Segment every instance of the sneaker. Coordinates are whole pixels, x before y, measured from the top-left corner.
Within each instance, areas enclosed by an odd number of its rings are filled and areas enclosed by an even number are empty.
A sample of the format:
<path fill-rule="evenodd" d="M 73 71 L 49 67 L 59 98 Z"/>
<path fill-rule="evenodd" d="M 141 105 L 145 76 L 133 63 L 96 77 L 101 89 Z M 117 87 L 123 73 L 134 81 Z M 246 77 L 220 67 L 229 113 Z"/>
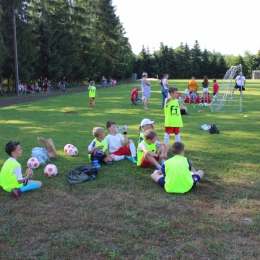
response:
<path fill-rule="evenodd" d="M 126 159 L 131 161 L 132 159 L 132 157 L 130 156 L 125 156 L 125 160 Z"/>
<path fill-rule="evenodd" d="M 142 107 L 146 110 L 148 110 L 148 108 L 146 107 Z"/>
<path fill-rule="evenodd" d="M 20 189 L 16 188 L 17 189 L 14 189 L 10 192 L 12 193 L 14 197 L 18 199 L 19 196 L 21 192 Z"/>
<path fill-rule="evenodd" d="M 131 157 L 131 163 L 132 161 L 135 165 L 137 162 L 137 161 L 136 157 Z"/>

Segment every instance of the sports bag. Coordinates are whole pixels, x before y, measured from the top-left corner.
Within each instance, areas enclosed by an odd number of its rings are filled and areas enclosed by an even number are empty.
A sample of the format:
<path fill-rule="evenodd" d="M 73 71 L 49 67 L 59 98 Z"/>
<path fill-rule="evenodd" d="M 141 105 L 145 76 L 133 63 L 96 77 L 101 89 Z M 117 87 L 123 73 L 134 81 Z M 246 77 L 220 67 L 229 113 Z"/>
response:
<path fill-rule="evenodd" d="M 82 165 L 84 166 L 80 166 L 69 172 L 68 171 L 67 178 L 70 184 L 76 184 L 93 180 L 96 178 L 96 174 L 98 173 L 98 168 L 90 165 Z"/>
<path fill-rule="evenodd" d="M 212 123 L 210 128 L 209 131 L 210 134 L 219 134 L 220 133 L 215 124 L 216 123 Z"/>

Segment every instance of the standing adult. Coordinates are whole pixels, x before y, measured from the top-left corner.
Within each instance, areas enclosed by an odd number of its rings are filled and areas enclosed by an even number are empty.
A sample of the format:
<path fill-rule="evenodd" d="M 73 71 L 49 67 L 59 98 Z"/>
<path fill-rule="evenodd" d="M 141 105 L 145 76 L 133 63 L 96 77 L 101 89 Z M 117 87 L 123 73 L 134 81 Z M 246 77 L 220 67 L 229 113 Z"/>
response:
<path fill-rule="evenodd" d="M 148 108 L 147 106 L 148 100 L 150 97 L 151 85 L 149 81 L 147 79 L 148 75 L 145 71 L 142 75 L 141 83 L 142 87 L 142 96 L 143 104 L 143 108 L 147 110 Z"/>
<path fill-rule="evenodd" d="M 189 96 L 189 102 L 190 104 L 192 100 L 195 104 L 197 96 L 198 85 L 196 81 L 194 76 L 192 76 L 190 81 L 188 83 L 188 87 L 189 93 L 188 98 Z"/>
<path fill-rule="evenodd" d="M 204 103 L 208 103 L 208 85 L 209 87 L 208 77 L 206 76 L 204 76 L 204 79 L 202 83 L 203 91 L 203 101 Z"/>
<path fill-rule="evenodd" d="M 45 93 L 47 93 L 48 86 L 47 85 L 48 81 L 46 77 L 43 81 L 43 85 L 42 92 L 43 94 L 45 90 Z"/>
<path fill-rule="evenodd" d="M 161 79 L 162 93 L 162 106 L 164 110 L 165 99 L 168 97 L 168 75 L 166 72 L 163 76 L 162 81 Z"/>
<path fill-rule="evenodd" d="M 241 95 L 241 91 L 244 91 L 245 89 L 244 87 L 246 83 L 246 81 L 245 77 L 244 77 L 242 72 L 241 71 L 237 77 L 236 77 L 235 81 L 235 85 L 233 89 L 232 90 L 232 94 L 231 92 L 230 99 L 234 98 L 233 97 L 234 91 L 237 89 L 239 89 Z"/>
<path fill-rule="evenodd" d="M 61 81 L 62 92 L 63 91 L 65 91 L 67 82 L 66 83 L 66 79 L 64 76 Z"/>

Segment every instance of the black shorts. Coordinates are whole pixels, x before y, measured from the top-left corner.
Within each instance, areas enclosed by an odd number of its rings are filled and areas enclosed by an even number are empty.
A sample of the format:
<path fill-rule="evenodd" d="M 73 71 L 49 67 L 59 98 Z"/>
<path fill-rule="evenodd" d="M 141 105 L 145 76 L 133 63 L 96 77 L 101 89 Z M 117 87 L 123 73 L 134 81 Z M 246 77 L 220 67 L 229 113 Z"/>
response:
<path fill-rule="evenodd" d="M 241 90 L 242 88 L 242 91 L 246 91 L 245 90 L 244 86 L 240 86 L 236 84 L 234 87 L 235 89 L 239 89 L 240 92 Z"/>

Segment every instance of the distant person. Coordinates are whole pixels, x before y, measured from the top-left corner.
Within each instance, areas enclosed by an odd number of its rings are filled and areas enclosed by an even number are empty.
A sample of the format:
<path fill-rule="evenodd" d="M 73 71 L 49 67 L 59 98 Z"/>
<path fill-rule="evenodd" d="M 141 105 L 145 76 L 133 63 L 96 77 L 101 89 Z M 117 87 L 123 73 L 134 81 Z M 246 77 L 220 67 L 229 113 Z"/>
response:
<path fill-rule="evenodd" d="M 6 191 L 12 193 L 15 198 L 18 198 L 21 193 L 31 190 L 38 189 L 42 186 L 42 182 L 34 180 L 30 180 L 34 172 L 30 169 L 28 167 L 24 176 L 22 174 L 21 164 L 16 159 L 22 155 L 22 151 L 19 142 L 13 142 L 11 141 L 6 144 L 5 148 L 5 152 L 10 156 L 5 162 L 1 170 L 0 175 L 0 186 Z"/>
<path fill-rule="evenodd" d="M 34 91 L 37 92 L 41 92 L 41 88 L 40 88 L 38 83 L 37 80 L 34 84 Z"/>
<path fill-rule="evenodd" d="M 26 94 L 30 94 L 34 92 L 34 84 L 31 84 L 27 89 Z"/>
<path fill-rule="evenodd" d="M 217 83 L 217 81 L 214 77 L 213 82 L 213 92 L 212 90 L 213 97 L 213 101 L 216 101 L 217 100 L 217 96 L 219 91 L 219 87 Z"/>
<path fill-rule="evenodd" d="M 163 76 L 162 81 L 161 79 L 162 93 L 162 106 L 164 110 L 165 99 L 168 97 L 168 77 L 169 77 L 167 73 L 166 72 Z"/>
<path fill-rule="evenodd" d="M 107 79 L 103 76 L 102 75 L 102 80 L 101 84 L 102 88 L 107 88 Z"/>
<path fill-rule="evenodd" d="M 234 91 L 237 89 L 239 89 L 240 92 L 245 90 L 245 87 L 244 87 L 246 83 L 246 81 L 245 77 L 244 77 L 242 72 L 241 71 L 237 77 L 236 77 L 235 81 L 235 85 L 233 89 L 232 90 L 232 94 L 231 92 L 230 99 L 234 98 L 233 97 Z"/>
<path fill-rule="evenodd" d="M 66 89 L 66 85 L 68 84 L 65 77 L 63 77 L 61 81 L 61 85 L 62 91 L 65 91 Z"/>
<path fill-rule="evenodd" d="M 181 142 L 175 142 L 172 146 L 172 152 L 175 156 L 165 161 L 161 169 L 156 170 L 151 176 L 152 180 L 153 180 L 166 190 L 166 192 L 171 193 L 185 193 L 191 190 L 204 176 L 204 172 L 200 170 L 196 172 L 192 165 L 186 157 L 184 157 L 184 144 Z"/>
<path fill-rule="evenodd" d="M 188 110 L 187 106 L 184 106 L 184 101 L 181 95 L 181 92 L 178 92 L 178 99 L 180 106 L 181 115 L 188 115 Z"/>
<path fill-rule="evenodd" d="M 195 104 L 197 96 L 198 85 L 196 81 L 194 76 L 192 76 L 190 81 L 188 83 L 188 87 L 189 93 L 188 95 L 189 99 L 189 103 L 191 103 L 193 101 Z"/>
<path fill-rule="evenodd" d="M 207 75 L 206 77 L 205 75 L 202 83 L 203 93 L 203 101 L 204 103 L 208 103 L 208 90 L 209 84 Z"/>
<path fill-rule="evenodd" d="M 47 78 L 46 77 L 43 81 L 42 87 L 43 85 L 42 89 L 42 93 L 45 93 L 43 92 L 47 93 L 48 89 L 48 84 L 47 86 L 48 82 Z"/>
<path fill-rule="evenodd" d="M 148 75 L 145 71 L 142 75 L 141 83 L 142 87 L 142 96 L 143 104 L 143 108 L 147 110 L 148 109 L 147 105 L 149 97 L 150 99 L 151 85 L 150 83 L 147 79 Z"/>
<path fill-rule="evenodd" d="M 90 84 L 88 88 L 90 102 L 90 106 L 93 107 L 95 105 L 96 91 L 95 83 L 94 81 L 90 81 Z"/>
<path fill-rule="evenodd" d="M 141 89 L 141 88 L 142 87 L 138 86 L 136 87 L 132 90 L 130 95 L 130 99 L 132 103 L 132 105 L 137 105 L 137 103 L 142 102 L 142 99 L 138 97 L 138 91 L 142 90 Z"/>

